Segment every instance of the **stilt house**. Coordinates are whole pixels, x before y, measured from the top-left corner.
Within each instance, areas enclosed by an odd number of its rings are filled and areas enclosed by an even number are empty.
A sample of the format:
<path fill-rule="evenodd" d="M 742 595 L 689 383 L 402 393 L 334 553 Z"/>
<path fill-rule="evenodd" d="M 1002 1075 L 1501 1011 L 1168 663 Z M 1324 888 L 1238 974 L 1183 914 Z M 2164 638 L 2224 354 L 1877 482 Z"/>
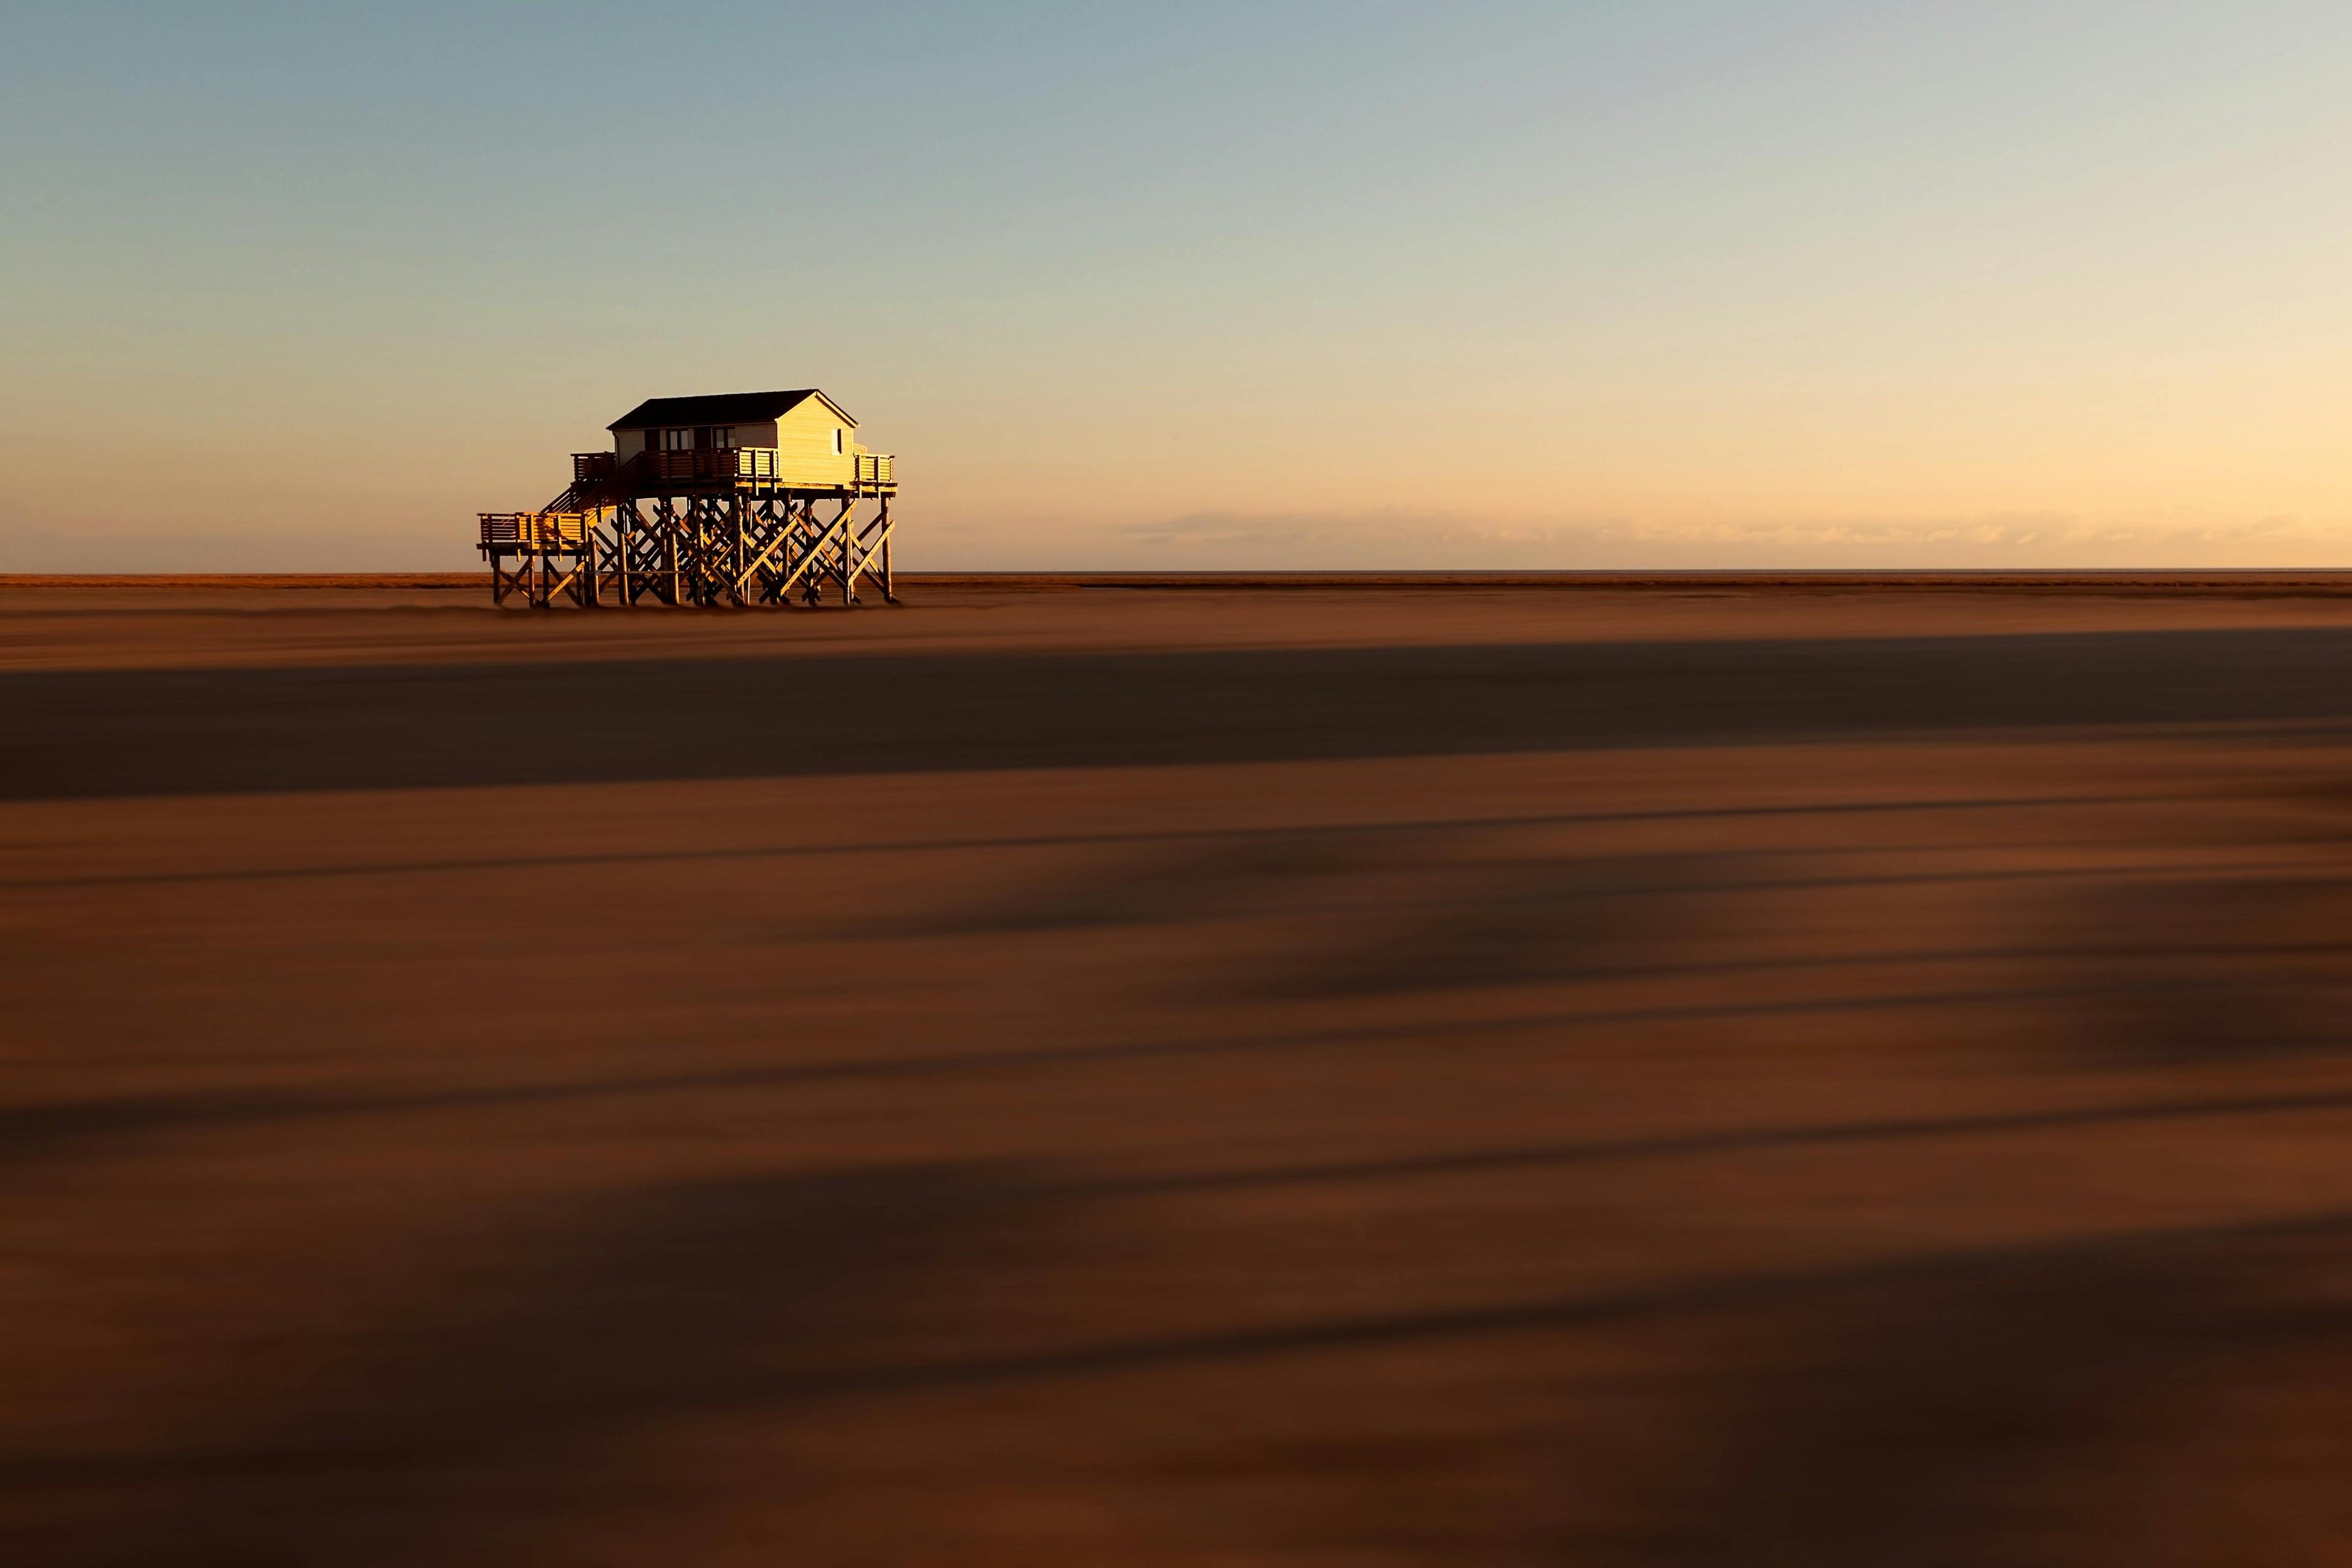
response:
<path fill-rule="evenodd" d="M 808 389 L 648 399 L 610 425 L 612 450 L 573 454 L 572 485 L 538 512 L 480 513 L 480 551 L 492 568 L 494 603 L 519 593 L 530 604 L 547 607 L 560 594 L 584 606 L 635 605 L 646 598 L 675 605 L 815 604 L 835 587 L 844 605 L 856 604 L 861 576 L 896 603 L 891 566 L 892 501 L 897 493 L 894 457 L 871 452 L 856 440 L 857 422 L 821 390 Z"/>

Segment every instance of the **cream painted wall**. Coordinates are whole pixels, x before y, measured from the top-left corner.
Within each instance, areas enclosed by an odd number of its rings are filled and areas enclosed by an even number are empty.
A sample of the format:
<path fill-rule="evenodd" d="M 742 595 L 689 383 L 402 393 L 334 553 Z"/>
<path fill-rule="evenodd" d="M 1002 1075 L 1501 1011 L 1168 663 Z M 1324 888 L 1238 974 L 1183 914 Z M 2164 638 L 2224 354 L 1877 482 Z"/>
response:
<path fill-rule="evenodd" d="M 780 471 L 791 477 L 827 483 L 846 483 L 854 478 L 855 458 L 854 427 L 820 397 L 812 397 L 777 420 L 775 442 L 778 448 Z M 835 433 L 839 433 L 842 453 L 835 453 Z"/>

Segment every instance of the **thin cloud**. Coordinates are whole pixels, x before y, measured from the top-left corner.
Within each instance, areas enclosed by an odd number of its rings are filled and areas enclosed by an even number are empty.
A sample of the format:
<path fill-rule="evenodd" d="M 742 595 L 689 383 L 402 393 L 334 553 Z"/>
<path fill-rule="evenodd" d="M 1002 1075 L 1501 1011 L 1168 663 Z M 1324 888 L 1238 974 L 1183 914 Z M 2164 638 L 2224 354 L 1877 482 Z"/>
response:
<path fill-rule="evenodd" d="M 1606 516 L 1505 519 L 1406 508 L 1356 511 L 1199 511 L 1110 526 L 1096 533 L 1097 552 L 1129 564 L 1245 568 L 1630 569 L 1720 565 L 1739 568 L 1977 567 L 2133 564 L 2233 565 L 2257 559 L 2325 559 L 2341 545 L 2336 532 L 2290 515 L 2233 521 L 2185 513 L 2091 517 L 2058 512 L 2021 512 L 1955 517 L 1743 521 L 1672 521 Z"/>

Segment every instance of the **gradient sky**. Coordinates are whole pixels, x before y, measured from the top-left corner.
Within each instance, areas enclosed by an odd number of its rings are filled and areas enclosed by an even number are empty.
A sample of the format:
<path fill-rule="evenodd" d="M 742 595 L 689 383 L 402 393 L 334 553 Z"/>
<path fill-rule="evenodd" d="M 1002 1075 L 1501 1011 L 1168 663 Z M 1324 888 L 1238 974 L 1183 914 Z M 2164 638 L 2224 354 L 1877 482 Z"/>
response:
<path fill-rule="evenodd" d="M 541 503 L 613 417 L 651 395 L 822 384 L 900 462 L 909 568 L 2352 564 L 2352 6 L 2335 4 L 1845 3 L 966 5 L 115 5 L 20 6 L 0 57 L 0 411 L 8 424 L 0 570 L 469 567 L 473 511 Z"/>

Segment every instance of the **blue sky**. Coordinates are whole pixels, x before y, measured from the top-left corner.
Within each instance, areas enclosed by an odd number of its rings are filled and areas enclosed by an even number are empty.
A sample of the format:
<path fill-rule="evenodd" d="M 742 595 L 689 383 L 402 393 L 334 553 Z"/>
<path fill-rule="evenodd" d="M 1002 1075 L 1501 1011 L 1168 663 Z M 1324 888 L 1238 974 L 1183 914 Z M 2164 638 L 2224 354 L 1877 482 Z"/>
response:
<path fill-rule="evenodd" d="M 16 513 L 0 526 L 0 569 L 466 565 L 471 511 L 541 501 L 614 415 L 648 395 L 821 384 L 903 460 L 911 563 L 936 566 L 2352 563 L 2352 494 L 2337 455 L 2352 405 L 2350 7 L 2313 5 L 1717 4 L 1123 6 L 80 5 L 28 11 L 0 63 L 0 315 Z M 91 487 L 130 444 L 177 479 Z"/>

